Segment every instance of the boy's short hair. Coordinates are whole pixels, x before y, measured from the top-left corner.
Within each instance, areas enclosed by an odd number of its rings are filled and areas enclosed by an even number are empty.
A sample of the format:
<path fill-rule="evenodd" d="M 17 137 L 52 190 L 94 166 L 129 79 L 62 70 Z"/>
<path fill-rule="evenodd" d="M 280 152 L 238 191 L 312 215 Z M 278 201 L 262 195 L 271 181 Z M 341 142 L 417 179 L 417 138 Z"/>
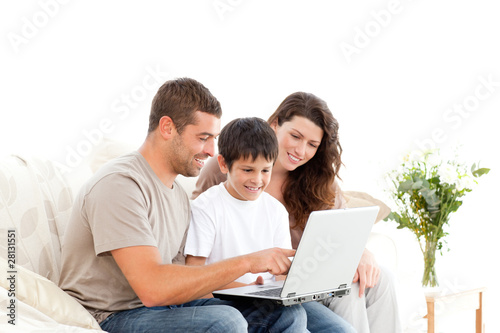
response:
<path fill-rule="evenodd" d="M 244 118 L 238 118 L 230 122 L 222 129 L 218 139 L 218 152 L 224 159 L 229 170 L 231 170 L 232 163 L 241 158 L 248 158 L 250 155 L 254 161 L 258 156 L 262 156 L 269 161 L 275 162 L 278 156 L 278 142 L 275 133 L 268 123 L 261 118 L 253 117 L 248 117 Z"/>

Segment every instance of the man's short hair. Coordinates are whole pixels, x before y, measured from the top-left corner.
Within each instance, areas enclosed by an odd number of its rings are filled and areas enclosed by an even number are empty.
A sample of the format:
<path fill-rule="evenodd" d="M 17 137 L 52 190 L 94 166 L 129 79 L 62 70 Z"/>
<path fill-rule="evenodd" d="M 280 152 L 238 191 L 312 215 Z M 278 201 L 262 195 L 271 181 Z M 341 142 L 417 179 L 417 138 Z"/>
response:
<path fill-rule="evenodd" d="M 170 80 L 164 83 L 159 89 L 152 102 L 151 111 L 149 119 L 148 135 L 158 127 L 160 119 L 164 116 L 169 116 L 176 127 L 177 132 L 182 133 L 186 125 L 194 124 L 195 120 L 194 116 L 196 111 L 200 111 L 208 113 L 220 118 L 222 115 L 221 107 L 219 102 L 204 85 L 193 79 L 187 78 L 177 78 L 179 79 Z"/>
<path fill-rule="evenodd" d="M 247 158 L 251 156 L 253 160 L 262 155 L 268 161 L 275 162 L 278 156 L 278 142 L 275 133 L 268 123 L 262 119 L 255 117 L 248 117 L 246 118 L 238 118 L 228 123 L 222 130 L 218 139 L 218 152 L 224 159 L 229 170 L 231 169 L 233 162 L 241 158 Z"/>

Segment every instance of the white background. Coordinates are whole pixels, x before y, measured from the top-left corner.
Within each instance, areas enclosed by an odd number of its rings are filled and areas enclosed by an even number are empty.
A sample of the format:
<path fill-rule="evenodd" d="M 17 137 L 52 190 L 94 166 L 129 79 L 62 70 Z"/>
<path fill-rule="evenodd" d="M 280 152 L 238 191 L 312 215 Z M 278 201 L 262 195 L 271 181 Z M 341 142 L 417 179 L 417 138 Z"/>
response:
<path fill-rule="evenodd" d="M 435 145 L 447 152 L 461 144 L 460 157 L 468 163 L 478 162 L 493 169 L 465 199 L 463 205 L 450 221 L 448 243 L 450 250 L 437 260 L 440 283 L 450 290 L 456 286 L 485 285 L 489 288 L 486 303 L 488 331 L 494 331 L 500 293 L 494 272 L 498 263 L 498 203 L 496 199 L 499 167 L 498 146 L 499 142 L 500 70 L 499 7 L 496 1 L 432 1 L 428 0 L 374 1 L 296 1 L 229 0 L 212 1 L 39 1 L 1 2 L 0 7 L 1 42 L 0 83 L 0 155 L 18 153 L 42 155 L 58 161 L 72 170 L 78 168 L 102 135 L 139 146 L 145 137 L 151 100 L 160 84 L 167 79 L 183 76 L 195 78 L 207 86 L 223 106 L 223 124 L 238 116 L 259 116 L 266 119 L 289 93 L 301 90 L 314 93 L 325 100 L 340 123 L 340 136 L 343 149 L 342 187 L 347 190 L 364 191 L 389 202 L 383 175 L 397 166 L 403 155 Z M 384 222 L 377 227 L 411 243 L 413 239 L 405 230 L 396 230 L 392 223 Z M 410 263 L 417 271 L 422 262 L 417 258 Z"/>

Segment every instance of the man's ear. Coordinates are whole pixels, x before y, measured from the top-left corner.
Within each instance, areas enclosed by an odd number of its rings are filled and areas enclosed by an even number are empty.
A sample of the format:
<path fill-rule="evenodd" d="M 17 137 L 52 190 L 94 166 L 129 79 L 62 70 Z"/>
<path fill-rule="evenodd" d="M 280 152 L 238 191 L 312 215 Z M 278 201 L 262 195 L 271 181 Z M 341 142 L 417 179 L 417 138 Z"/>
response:
<path fill-rule="evenodd" d="M 163 116 L 160 120 L 159 122 L 158 129 L 161 135 L 164 139 L 168 139 L 172 137 L 172 136 L 176 130 L 175 124 L 173 122 L 171 118 L 167 116 Z"/>
<path fill-rule="evenodd" d="M 223 156 L 219 154 L 218 156 L 217 154 L 217 159 L 219 166 L 220 169 L 223 174 L 227 174 L 229 171 L 228 167 L 227 166 L 226 162 Z"/>

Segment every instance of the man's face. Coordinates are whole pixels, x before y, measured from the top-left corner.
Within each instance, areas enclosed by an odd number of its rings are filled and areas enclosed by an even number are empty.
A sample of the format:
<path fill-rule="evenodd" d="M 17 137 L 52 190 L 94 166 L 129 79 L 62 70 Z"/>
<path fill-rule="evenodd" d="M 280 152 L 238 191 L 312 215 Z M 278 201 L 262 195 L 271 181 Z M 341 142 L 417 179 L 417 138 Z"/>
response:
<path fill-rule="evenodd" d="M 245 158 L 241 158 L 233 162 L 230 170 L 228 170 L 222 157 L 219 154 L 219 163 L 222 172 L 227 173 L 227 180 L 225 183 L 225 187 L 230 194 L 237 199 L 245 201 L 250 200 L 256 200 L 264 191 L 268 185 L 271 178 L 272 169 L 273 165 L 273 161 L 266 160 L 263 156 L 258 156 L 254 161 L 251 156 Z"/>
<path fill-rule="evenodd" d="M 185 126 L 184 131 L 173 138 L 172 156 L 169 156 L 175 172 L 187 177 L 195 177 L 199 175 L 201 169 L 204 165 L 205 161 L 215 153 L 215 138 L 219 135 L 221 122 L 219 118 L 205 112 L 200 111 L 196 111 L 195 119 L 195 123 Z"/>

